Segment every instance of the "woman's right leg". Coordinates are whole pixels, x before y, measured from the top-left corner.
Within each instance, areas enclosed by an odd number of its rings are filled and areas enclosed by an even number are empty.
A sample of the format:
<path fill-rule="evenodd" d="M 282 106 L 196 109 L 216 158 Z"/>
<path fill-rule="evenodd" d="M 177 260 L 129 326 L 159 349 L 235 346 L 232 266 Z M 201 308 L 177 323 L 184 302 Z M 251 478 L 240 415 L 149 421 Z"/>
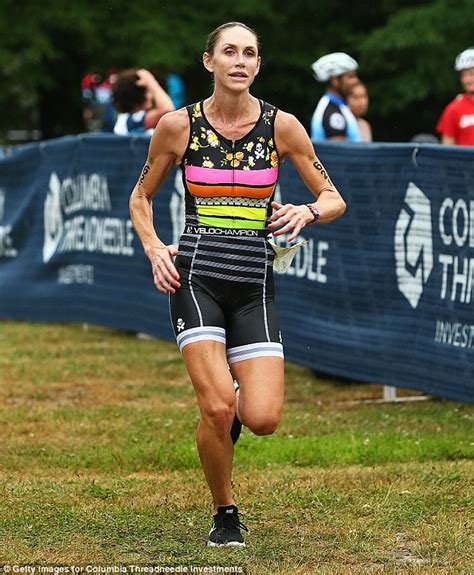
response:
<path fill-rule="evenodd" d="M 236 407 L 236 397 L 233 385 L 233 380 L 228 368 L 226 356 L 225 345 L 216 341 L 206 340 L 187 344 L 181 351 L 189 374 L 195 390 L 200 411 L 201 417 L 196 436 L 198 449 L 200 458 L 212 496 L 215 513 L 219 506 L 234 505 L 231 486 L 232 474 L 233 446 L 230 433 Z"/>
<path fill-rule="evenodd" d="M 181 287 L 170 298 L 170 316 L 178 343 L 195 391 L 201 415 L 196 437 L 200 459 L 211 491 L 215 509 L 220 506 L 233 504 L 231 484 L 233 449 L 230 432 L 235 412 L 236 400 L 232 377 L 227 366 L 225 320 L 224 315 L 215 295 L 216 289 L 216 279 L 193 275 L 192 268 L 194 259 L 187 256 L 188 244 L 195 240 L 191 237 L 183 236 L 180 246 L 180 255 L 174 260 L 181 277 Z"/>

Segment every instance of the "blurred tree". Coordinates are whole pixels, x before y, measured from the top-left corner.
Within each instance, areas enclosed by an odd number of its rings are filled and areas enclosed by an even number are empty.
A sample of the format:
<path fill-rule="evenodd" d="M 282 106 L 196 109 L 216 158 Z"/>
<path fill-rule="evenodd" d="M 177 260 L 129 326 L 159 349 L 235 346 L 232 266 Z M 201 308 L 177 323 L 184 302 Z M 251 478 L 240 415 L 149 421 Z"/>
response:
<path fill-rule="evenodd" d="M 374 119 L 375 135 L 390 140 L 399 139 L 404 140 L 419 132 L 434 132 L 436 123 L 445 105 L 461 91 L 457 72 L 453 69 L 455 56 L 467 47 L 474 45 L 472 26 L 474 22 L 474 0 L 437 0 L 417 6 L 404 7 L 391 15 L 386 24 L 374 29 L 360 42 L 360 65 L 369 86 L 371 97 L 371 115 Z"/>
<path fill-rule="evenodd" d="M 0 21 L 0 78 L 3 88 L 0 92 L 0 104 L 7 114 L 2 114 L 0 120 L 2 128 L 35 127 L 36 122 L 46 138 L 79 131 L 82 127 L 80 79 L 93 52 L 100 49 L 100 34 L 96 27 L 96 9 L 92 3 L 84 3 L 79 11 L 58 0 L 45 0 L 40 3 L 29 0 L 18 2 L 2 0 L 2 17 Z M 23 119 L 23 126 L 17 125 Z"/>
<path fill-rule="evenodd" d="M 255 28 L 261 36 L 263 65 L 253 89 L 254 93 L 295 114 L 308 126 L 311 114 L 324 88 L 313 80 L 310 65 L 315 59 L 329 51 L 346 51 L 359 60 L 361 76 L 368 85 L 371 101 L 369 116 L 377 139 L 405 140 L 418 131 L 433 131 L 438 115 L 459 88 L 452 63 L 457 53 L 473 43 L 470 37 L 474 0 L 435 0 L 420 2 L 409 0 L 362 0 L 356 4 L 343 0 L 293 0 L 284 4 L 279 0 L 240 0 L 232 3 L 219 0 L 202 0 L 197 4 L 188 0 L 138 0 L 126 3 L 119 0 L 87 0 L 66 4 L 62 0 L 22 1 L 0 0 L 2 16 L 0 20 L 0 104 L 4 113 L 0 117 L 0 129 L 39 126 L 45 138 L 82 131 L 80 79 L 87 72 L 105 73 L 110 69 L 137 66 L 150 68 L 158 73 L 159 80 L 172 71 L 184 74 L 189 102 L 205 97 L 212 89 L 211 76 L 202 68 L 201 57 L 207 34 L 216 26 L 230 20 L 240 20 Z"/>

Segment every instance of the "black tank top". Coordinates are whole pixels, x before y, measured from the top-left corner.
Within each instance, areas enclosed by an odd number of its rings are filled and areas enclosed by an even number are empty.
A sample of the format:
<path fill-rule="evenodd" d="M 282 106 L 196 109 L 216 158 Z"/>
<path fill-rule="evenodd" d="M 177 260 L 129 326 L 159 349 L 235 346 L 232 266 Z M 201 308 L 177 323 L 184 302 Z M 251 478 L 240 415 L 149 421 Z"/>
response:
<path fill-rule="evenodd" d="M 271 211 L 271 203 L 276 185 L 280 163 L 274 140 L 274 125 L 277 109 L 268 103 L 260 101 L 261 110 L 259 119 L 253 128 L 242 138 L 232 141 L 224 137 L 215 130 L 205 116 L 202 102 L 187 106 L 190 122 L 190 136 L 187 148 L 181 165 L 185 190 L 185 200 L 186 220 L 185 233 L 216 233 L 224 236 L 263 236 Z"/>

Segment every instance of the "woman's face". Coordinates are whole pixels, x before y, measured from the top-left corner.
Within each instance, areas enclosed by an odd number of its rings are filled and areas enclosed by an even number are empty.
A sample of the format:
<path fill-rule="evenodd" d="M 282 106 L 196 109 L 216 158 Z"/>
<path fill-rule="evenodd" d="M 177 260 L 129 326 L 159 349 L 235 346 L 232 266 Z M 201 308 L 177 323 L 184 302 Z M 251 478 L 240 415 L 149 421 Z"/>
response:
<path fill-rule="evenodd" d="M 258 54 L 257 41 L 254 34 L 239 26 L 224 29 L 220 34 L 212 54 L 205 52 L 203 58 L 205 68 L 214 74 L 215 85 L 234 91 L 240 92 L 249 88 L 259 70 L 260 64 L 260 58 Z"/>
<path fill-rule="evenodd" d="M 360 84 L 352 88 L 351 92 L 347 99 L 347 102 L 352 112 L 356 117 L 360 117 L 364 116 L 368 109 L 369 100 L 366 88 Z"/>

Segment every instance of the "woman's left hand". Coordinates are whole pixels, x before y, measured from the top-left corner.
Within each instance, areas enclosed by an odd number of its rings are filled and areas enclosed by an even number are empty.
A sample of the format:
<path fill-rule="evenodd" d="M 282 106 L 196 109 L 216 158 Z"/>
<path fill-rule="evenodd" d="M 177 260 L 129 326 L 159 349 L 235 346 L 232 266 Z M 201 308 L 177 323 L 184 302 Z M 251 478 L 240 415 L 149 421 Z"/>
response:
<path fill-rule="evenodd" d="M 299 205 L 287 204 L 283 205 L 273 201 L 270 205 L 276 210 L 271 217 L 271 222 L 268 227 L 270 230 L 277 230 L 272 235 L 279 236 L 292 230 L 291 234 L 288 238 L 289 243 L 290 242 L 295 239 L 298 235 L 303 227 L 314 220 L 310 211 L 306 205 Z"/>

